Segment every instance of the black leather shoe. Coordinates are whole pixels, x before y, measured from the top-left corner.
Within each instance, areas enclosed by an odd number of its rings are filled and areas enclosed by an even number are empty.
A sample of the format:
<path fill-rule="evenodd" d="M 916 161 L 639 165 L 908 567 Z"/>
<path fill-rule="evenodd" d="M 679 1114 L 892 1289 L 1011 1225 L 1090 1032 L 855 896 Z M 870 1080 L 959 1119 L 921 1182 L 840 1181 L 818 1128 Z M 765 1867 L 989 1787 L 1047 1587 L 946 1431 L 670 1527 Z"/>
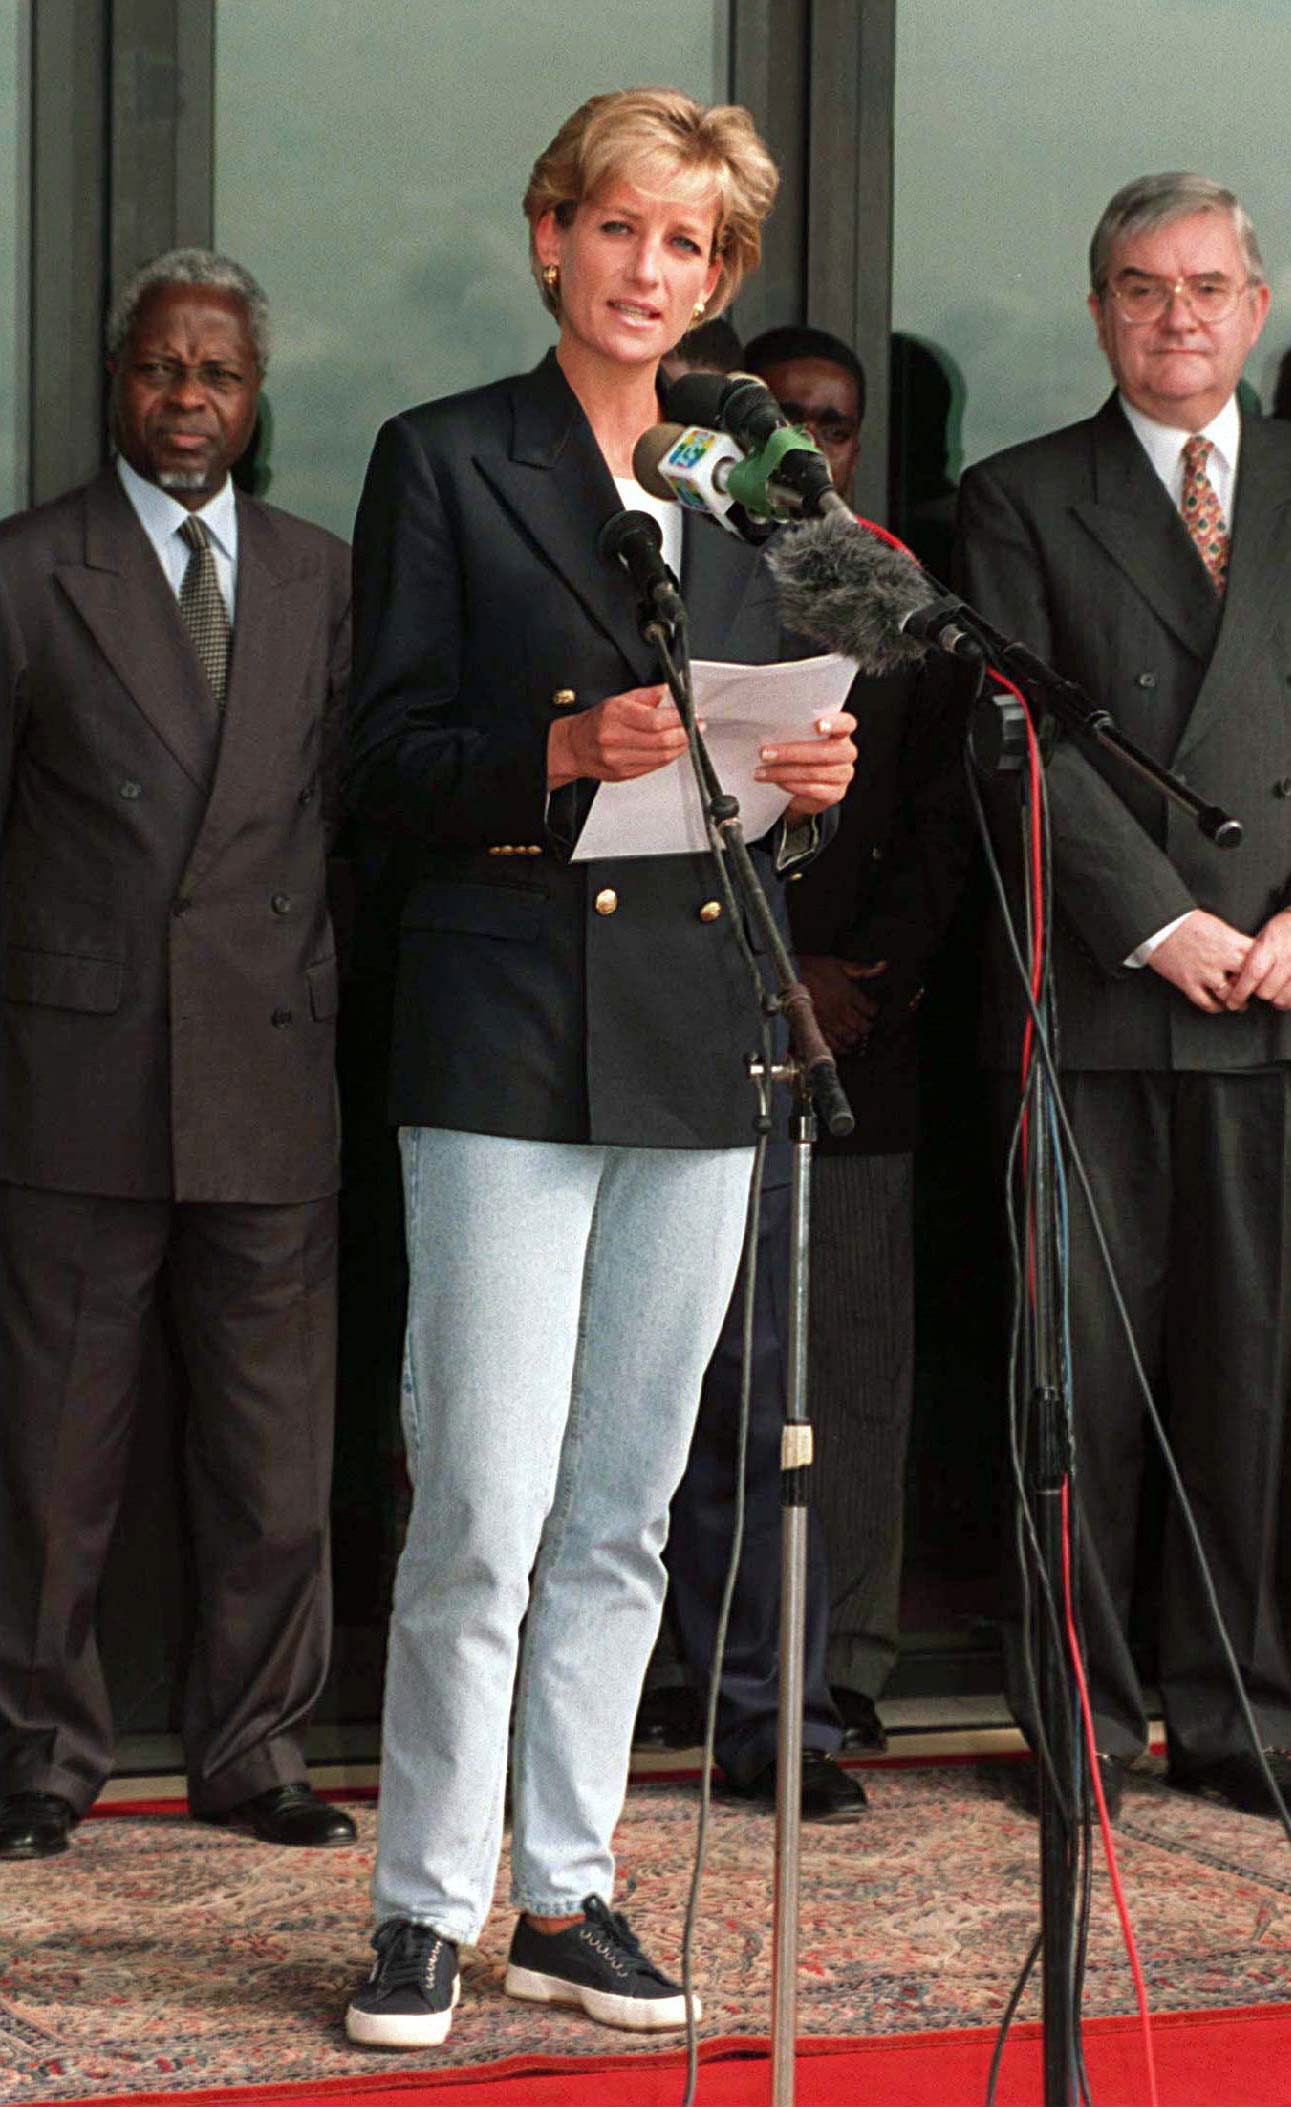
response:
<path fill-rule="evenodd" d="M 214 1823 L 248 1829 L 259 1840 L 280 1846 L 321 1847 L 353 1844 L 357 1834 L 354 1820 L 340 1808 L 318 1798 L 307 1783 L 285 1784 L 255 1796 L 222 1813 L 203 1817 Z"/>
<path fill-rule="evenodd" d="M 859 1780 L 841 1768 L 831 1757 L 820 1751 L 806 1748 L 802 1752 L 802 1780 L 801 1813 L 804 1821 L 837 1823 L 857 1819 L 869 1803 Z M 776 1803 L 776 1764 L 774 1760 L 745 1782 L 727 1781 L 727 1790 L 733 1796 L 773 1810 Z"/>
<path fill-rule="evenodd" d="M 673 1685 L 653 1690 L 646 1690 L 639 1705 L 633 1735 L 633 1747 L 641 1749 L 670 1750 L 695 1747 L 702 1743 L 704 1728 L 703 1714 L 695 1694 L 689 1687 Z"/>
<path fill-rule="evenodd" d="M 881 1752 L 888 1749 L 888 1739 L 874 1702 L 867 1694 L 836 1684 L 830 1688 L 830 1697 L 844 1727 L 842 1747 L 847 1750 L 861 1748 Z"/>
<path fill-rule="evenodd" d="M 1252 1751 L 1244 1750 L 1205 1762 L 1172 1756 L 1166 1780 L 1173 1787 L 1239 1811 L 1272 1819 L 1280 1818 L 1259 1762 Z M 1283 1799 L 1291 1806 L 1291 1752 L 1266 1748 L 1264 1755 Z"/>
<path fill-rule="evenodd" d="M 16 1792 L 0 1799 L 0 1859 L 25 1860 L 54 1856 L 65 1850 L 77 1817 L 71 1804 L 62 1796 L 38 1791 Z"/>

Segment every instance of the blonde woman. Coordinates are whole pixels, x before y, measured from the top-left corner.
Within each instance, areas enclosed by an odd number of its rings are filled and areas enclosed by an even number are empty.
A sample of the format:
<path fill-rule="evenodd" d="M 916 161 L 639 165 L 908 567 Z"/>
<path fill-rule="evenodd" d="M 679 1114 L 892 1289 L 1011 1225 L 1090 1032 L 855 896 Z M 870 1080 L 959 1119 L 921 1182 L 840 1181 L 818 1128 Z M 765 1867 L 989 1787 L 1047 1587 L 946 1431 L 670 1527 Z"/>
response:
<path fill-rule="evenodd" d="M 744 110 L 708 109 L 669 89 L 594 97 L 570 118 L 535 165 L 525 200 L 534 272 L 560 337 L 537 371 L 397 416 L 378 437 L 356 529 L 356 661 L 349 758 L 350 809 L 387 852 L 401 899 L 390 1110 L 400 1128 L 410 1273 L 403 1412 L 415 1501 L 394 1595 L 384 1722 L 373 1973 L 346 2016 L 351 2038 L 382 2047 L 431 2046 L 447 2036 L 459 1989 L 458 1948 L 478 1938 L 491 1903 L 502 1834 L 509 1714 L 514 1690 L 511 1995 L 577 2005 L 601 2022 L 643 2030 L 683 2024 L 684 1998 L 613 1909 L 613 1832 L 624 1796 L 635 1707 L 661 1609 L 667 1505 L 684 1466 L 702 1378 L 737 1273 L 751 1159 L 751 1095 L 741 1057 L 756 1037 L 755 1007 L 706 856 L 571 863 L 569 855 L 598 786 L 680 763 L 685 739 L 638 631 L 631 583 L 596 556 L 598 530 L 623 505 L 655 509 L 687 595 L 696 652 L 759 663 L 783 650 L 770 581 L 756 552 L 651 500 L 631 482 L 634 442 L 658 418 L 657 363 L 700 314 L 720 311 L 756 259 L 777 175 Z M 764 770 L 790 793 L 785 819 L 759 848 L 767 883 L 811 846 L 851 775 L 851 719 L 842 714 L 820 738 L 766 757 Z"/>

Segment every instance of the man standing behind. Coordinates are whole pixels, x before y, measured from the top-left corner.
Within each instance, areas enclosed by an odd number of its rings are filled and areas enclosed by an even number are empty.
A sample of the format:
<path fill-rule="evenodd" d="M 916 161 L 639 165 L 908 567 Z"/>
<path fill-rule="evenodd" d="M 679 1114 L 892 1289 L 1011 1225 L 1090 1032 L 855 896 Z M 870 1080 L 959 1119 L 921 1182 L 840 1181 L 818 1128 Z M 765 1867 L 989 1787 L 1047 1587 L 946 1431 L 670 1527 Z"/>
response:
<path fill-rule="evenodd" d="M 0 1051 L 0 1857 L 32 1858 L 60 1851 L 111 1769 L 112 1726 L 94 1632 L 96 1595 L 123 1487 L 147 1315 L 168 1294 L 192 1392 L 186 1451 L 198 1632 L 182 1724 L 191 1805 L 204 1819 L 240 1821 L 268 1842 L 314 1845 L 352 1840 L 350 1817 L 316 1800 L 306 1784 L 300 1737 L 326 1671 L 330 1618 L 327 1520 L 333 1403 L 336 1135 L 333 1051 L 336 969 L 324 895 L 323 778 L 348 666 L 348 561 L 334 536 L 234 493 L 228 471 L 250 440 L 267 354 L 267 303 L 248 272 L 206 251 L 179 250 L 148 265 L 123 292 L 107 332 L 117 459 L 87 485 L 0 527 L 7 618 L 0 641 L 0 895 L 4 942 Z"/>
<path fill-rule="evenodd" d="M 862 1785 L 830 1758 L 841 1748 L 886 1745 L 874 1701 L 896 1657 L 905 1469 L 913 1386 L 912 1196 L 917 1087 L 916 1003 L 924 975 L 958 899 L 971 837 L 962 785 L 963 701 L 948 663 L 930 664 L 915 675 L 859 676 L 851 696 L 860 762 L 841 806 L 837 838 L 787 890 L 789 917 L 800 965 L 858 1120 L 850 1141 L 817 1140 L 813 1172 L 809 1410 L 818 1442 L 807 1580 L 802 1814 L 806 1820 L 853 1820 L 867 1804 Z M 786 1382 L 788 1206 L 787 1168 L 777 1164 L 764 1191 L 755 1321 L 744 1550 L 723 1666 L 717 1752 L 735 1796 L 773 1804 L 779 1687 L 779 1457 Z M 673 1613 L 691 1671 L 702 1688 L 710 1669 L 733 1518 L 743 1323 L 743 1289 L 738 1287 L 705 1383 L 691 1460 L 674 1500 L 667 1555 Z M 864 371 L 852 349 L 823 330 L 794 325 L 769 330 L 746 347 L 743 360 L 826 453 L 835 489 L 850 501 L 865 405 Z"/>
<path fill-rule="evenodd" d="M 1113 197 L 1092 239 L 1089 307 L 1117 389 L 1094 418 L 979 464 L 962 482 L 960 523 L 967 594 L 991 621 L 1029 644 L 1111 710 L 1130 736 L 1245 824 L 1241 850 L 1226 855 L 1116 761 L 1061 743 L 1048 770 L 1057 915 L 1053 951 L 1064 1093 L 1148 1378 L 1161 1400 L 1246 1688 L 1282 1790 L 1291 1785 L 1291 1662 L 1276 1590 L 1288 1360 L 1288 1087 L 1291 1074 L 1291 763 L 1284 615 L 1291 583 L 1291 431 L 1241 416 L 1235 391 L 1270 302 L 1253 227 L 1235 195 L 1198 174 L 1139 178 Z M 1146 1429 L 1144 1409 L 1080 1191 L 1073 1179 L 1070 1269 L 1073 1380 L 1083 1538 L 1084 1606 L 1097 1740 L 1113 1802 L 1120 1798 L 1120 1766 L 1146 1743 L 1145 1702 L 1127 1640 Z M 1250 1812 L 1274 1811 L 1246 1734 L 1179 1515 L 1170 1511 L 1163 1554 L 1158 1673 L 1173 1783 Z M 991 1027 L 995 1055 L 1008 1068 L 1018 1060 L 1020 1005 L 999 957 Z"/>
<path fill-rule="evenodd" d="M 811 1405 L 819 1449 L 812 1490 L 826 1537 L 831 1594 L 829 1668 L 833 1697 L 853 1746 L 885 1746 L 876 1702 L 897 1660 L 906 1468 L 914 1390 L 914 1153 L 920 1124 L 917 1002 L 964 886 L 972 841 L 962 762 L 967 696 L 950 664 L 931 659 L 915 673 L 858 678 L 851 700 L 860 759 L 841 811 L 837 839 L 789 891 L 789 912 L 800 967 L 856 1117 L 855 1132 L 839 1142 L 822 1131 L 813 1155 Z M 746 362 L 825 452 L 837 491 L 851 502 L 866 402 L 864 369 L 851 347 L 820 329 L 790 326 L 767 331 L 746 348 Z"/>

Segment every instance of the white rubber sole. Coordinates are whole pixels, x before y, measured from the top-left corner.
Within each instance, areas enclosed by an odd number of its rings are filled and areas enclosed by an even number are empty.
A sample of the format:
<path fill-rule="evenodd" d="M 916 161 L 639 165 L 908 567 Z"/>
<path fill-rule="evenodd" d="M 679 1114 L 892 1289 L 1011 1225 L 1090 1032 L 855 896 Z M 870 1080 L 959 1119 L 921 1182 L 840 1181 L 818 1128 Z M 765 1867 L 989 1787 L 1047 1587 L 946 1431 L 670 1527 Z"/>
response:
<path fill-rule="evenodd" d="M 454 1983 L 450 2007 L 441 2013 L 409 2015 L 371 2013 L 352 2005 L 347 2010 L 345 2024 L 348 2039 L 360 2045 L 398 2049 L 439 2046 L 447 2037 L 452 2026 L 453 2012 L 461 1995 L 460 1975 Z"/>
<path fill-rule="evenodd" d="M 679 2029 L 686 2025 L 686 2003 L 684 1993 L 656 2000 L 620 1996 L 508 1963 L 505 1982 L 506 1994 L 521 2000 L 581 2008 L 591 2019 L 608 2026 L 640 2032 Z M 698 1996 L 692 1998 L 696 2024 L 702 2016 L 702 2005 Z"/>

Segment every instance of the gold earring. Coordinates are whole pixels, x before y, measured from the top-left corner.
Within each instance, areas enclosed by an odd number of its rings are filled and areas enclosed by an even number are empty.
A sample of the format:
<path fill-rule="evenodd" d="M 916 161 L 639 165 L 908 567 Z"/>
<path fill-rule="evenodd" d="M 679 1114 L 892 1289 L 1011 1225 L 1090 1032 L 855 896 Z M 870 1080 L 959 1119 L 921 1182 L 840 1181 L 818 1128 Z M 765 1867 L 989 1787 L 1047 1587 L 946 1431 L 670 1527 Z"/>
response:
<path fill-rule="evenodd" d="M 554 263 L 549 263 L 542 268 L 541 277 L 544 288 L 550 298 L 554 299 L 558 297 L 559 282 L 560 276 L 559 267 Z"/>
<path fill-rule="evenodd" d="M 694 307 L 692 314 L 690 327 L 695 327 L 700 323 L 706 310 L 706 302 L 701 300 Z"/>

